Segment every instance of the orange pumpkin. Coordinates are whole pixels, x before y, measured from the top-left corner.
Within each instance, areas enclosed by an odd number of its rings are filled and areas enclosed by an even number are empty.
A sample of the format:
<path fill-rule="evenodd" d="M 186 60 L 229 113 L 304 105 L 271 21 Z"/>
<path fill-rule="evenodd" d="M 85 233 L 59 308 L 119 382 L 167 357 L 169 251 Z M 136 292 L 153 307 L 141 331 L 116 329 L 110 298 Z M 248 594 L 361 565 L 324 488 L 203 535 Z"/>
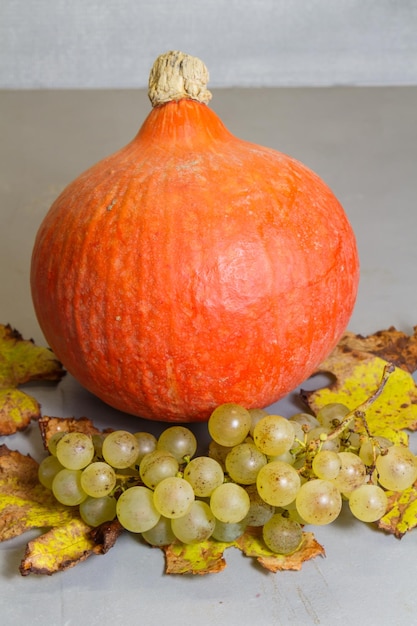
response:
<path fill-rule="evenodd" d="M 145 418 L 180 422 L 206 420 L 214 407 L 224 402 L 235 402 L 248 407 L 264 407 L 284 396 L 310 375 L 338 341 L 346 327 L 355 302 L 359 272 L 356 240 L 342 207 L 326 184 L 303 164 L 279 152 L 238 139 L 227 130 L 217 115 L 207 105 L 210 95 L 205 86 L 207 70 L 200 60 L 175 51 L 157 58 L 150 76 L 150 96 L 154 106 L 133 142 L 92 167 L 70 184 L 55 201 L 40 227 L 33 250 L 31 280 L 34 307 L 45 338 L 65 367 L 82 385 L 113 407 Z"/>

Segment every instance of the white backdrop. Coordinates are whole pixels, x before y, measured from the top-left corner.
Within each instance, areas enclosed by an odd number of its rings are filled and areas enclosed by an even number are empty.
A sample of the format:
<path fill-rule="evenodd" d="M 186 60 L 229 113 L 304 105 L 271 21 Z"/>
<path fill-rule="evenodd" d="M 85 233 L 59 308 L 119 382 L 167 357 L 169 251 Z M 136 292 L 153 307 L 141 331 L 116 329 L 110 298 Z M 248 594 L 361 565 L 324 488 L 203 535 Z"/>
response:
<path fill-rule="evenodd" d="M 417 84 L 417 0 L 0 0 L 0 88 L 125 88 L 146 86 L 150 66 L 157 55 L 170 49 L 179 49 L 202 58 L 209 67 L 212 86 L 363 85 L 394 85 Z"/>

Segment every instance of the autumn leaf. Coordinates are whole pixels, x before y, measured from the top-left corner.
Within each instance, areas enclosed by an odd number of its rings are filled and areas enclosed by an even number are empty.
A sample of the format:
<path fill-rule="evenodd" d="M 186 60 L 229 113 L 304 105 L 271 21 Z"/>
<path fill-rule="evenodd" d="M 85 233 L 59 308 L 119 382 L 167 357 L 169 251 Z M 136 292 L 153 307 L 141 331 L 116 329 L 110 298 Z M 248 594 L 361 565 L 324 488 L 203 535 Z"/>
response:
<path fill-rule="evenodd" d="M 36 346 L 32 340 L 24 340 L 17 330 L 12 329 L 10 325 L 0 325 L 0 435 L 9 435 L 25 428 L 31 420 L 40 418 L 40 406 L 36 399 L 17 388 L 18 386 L 31 381 L 59 381 L 65 373 L 62 366 L 49 349 Z"/>
<path fill-rule="evenodd" d="M 20 535 L 31 529 L 42 529 L 49 528 L 50 530 L 29 542 L 20 569 L 23 576 L 30 573 L 50 574 L 67 569 L 84 560 L 92 554 L 101 554 L 108 550 L 111 543 L 107 534 L 92 533 L 92 529 L 80 519 L 77 509 L 63 506 L 56 501 L 52 493 L 40 484 L 37 477 L 38 463 L 29 456 L 25 456 L 2 445 L 0 449 L 0 541 L 4 541 Z"/>
<path fill-rule="evenodd" d="M 403 537 L 405 533 L 417 526 L 417 482 L 411 487 L 401 492 L 387 491 L 388 501 L 388 506 L 387 511 L 383 517 L 379 520 L 377 524 L 379 528 L 393 534 L 398 538 Z"/>
<path fill-rule="evenodd" d="M 187 545 L 178 542 L 163 548 L 165 553 L 167 574 L 195 574 L 202 575 L 222 571 L 226 566 L 226 561 L 223 553 L 229 548 L 233 547 L 242 551 L 245 556 L 255 559 L 263 568 L 273 572 L 288 570 L 300 570 L 304 562 L 317 556 L 324 555 L 324 549 L 314 538 L 313 534 L 304 532 L 301 547 L 291 555 L 279 555 L 269 550 L 265 545 L 262 539 L 262 529 L 250 527 L 246 529 L 242 536 L 232 542 L 222 542 L 210 539 L 200 543 Z"/>
<path fill-rule="evenodd" d="M 351 411 L 365 402 L 379 384 L 387 361 L 374 353 L 387 354 L 394 358 L 395 350 L 402 346 L 404 350 L 403 359 L 397 354 L 396 359 L 401 365 L 395 366 L 383 393 L 366 411 L 366 420 L 371 434 L 384 436 L 395 442 L 407 443 L 408 435 L 403 430 L 417 430 L 417 388 L 408 368 L 414 365 L 416 340 L 415 335 L 410 339 L 411 347 L 394 328 L 365 338 L 355 336 L 350 333 L 346 334 L 338 345 L 324 362 L 320 366 L 317 373 L 330 373 L 335 379 L 329 386 L 310 392 L 301 391 L 301 396 L 315 414 L 325 405 L 334 402 L 344 403 Z M 357 420 L 355 429 L 364 433 L 363 425 Z M 394 337 L 390 344 L 388 338 L 392 336 Z"/>

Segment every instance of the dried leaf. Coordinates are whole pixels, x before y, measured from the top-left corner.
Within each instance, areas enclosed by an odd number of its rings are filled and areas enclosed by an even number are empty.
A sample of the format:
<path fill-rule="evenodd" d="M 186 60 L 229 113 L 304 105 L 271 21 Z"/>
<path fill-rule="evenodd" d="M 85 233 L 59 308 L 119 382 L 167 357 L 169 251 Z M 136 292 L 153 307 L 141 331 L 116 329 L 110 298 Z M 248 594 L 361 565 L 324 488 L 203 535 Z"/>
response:
<path fill-rule="evenodd" d="M 412 487 L 400 493 L 391 491 L 387 492 L 389 502 L 387 512 L 378 522 L 378 527 L 400 538 L 407 532 L 417 526 L 417 481 Z"/>
<path fill-rule="evenodd" d="M 91 420 L 85 417 L 77 418 L 67 417 L 69 418 L 62 418 L 47 416 L 45 415 L 39 418 L 38 423 L 45 449 L 47 448 L 49 439 L 57 432 L 80 432 L 91 435 L 99 433 L 101 431 L 96 428 Z"/>
<path fill-rule="evenodd" d="M 102 547 L 96 544 L 91 535 L 91 527 L 87 526 L 81 519 L 75 517 L 63 525 L 55 527 L 41 536 L 28 543 L 25 554 L 20 566 L 21 575 L 27 575 L 31 573 L 52 575 L 54 573 L 68 569 L 85 560 L 93 554 L 99 554 L 103 552 Z"/>
<path fill-rule="evenodd" d="M 332 374 L 335 379 L 329 386 L 311 392 L 301 391 L 302 396 L 314 413 L 326 404 L 334 402 L 341 402 L 352 410 L 364 402 L 373 392 L 378 385 L 387 362 L 371 353 L 354 349 L 347 349 L 343 340 L 320 366 L 319 371 Z M 417 387 L 410 373 L 399 367 L 395 367 L 390 377 L 383 394 L 378 398 L 366 412 L 366 418 L 370 431 L 374 435 L 382 435 L 396 442 L 407 443 L 408 437 L 404 430 L 417 430 Z M 359 433 L 364 430 L 360 422 L 356 422 Z"/>
<path fill-rule="evenodd" d="M 197 544 L 187 545 L 176 543 L 163 548 L 166 556 L 166 574 L 196 574 L 200 575 L 222 571 L 227 566 L 223 555 L 226 549 L 232 547 L 239 549 L 248 557 L 255 558 L 262 567 L 272 572 L 287 570 L 300 570 L 303 562 L 320 555 L 324 555 L 324 549 L 314 538 L 313 533 L 303 533 L 303 541 L 300 549 L 290 555 L 278 555 L 268 549 L 265 545 L 262 538 L 262 529 L 250 527 L 246 529 L 245 533 L 235 541 L 227 543 L 209 539 Z"/>
<path fill-rule="evenodd" d="M 10 325 L 0 325 L 0 435 L 9 435 L 25 428 L 31 420 L 40 418 L 40 407 L 38 401 L 22 391 L 16 390 L 19 385 L 32 381 L 59 381 L 65 373 L 62 366 L 49 349 L 36 346 L 32 340 L 24 340 L 17 330 L 12 329 Z"/>
<path fill-rule="evenodd" d="M 31 529 L 51 529 L 28 543 L 20 568 L 22 575 L 33 573 L 42 574 L 50 574 L 70 568 L 93 554 L 101 554 L 107 552 L 114 544 L 120 532 L 116 525 L 112 524 L 94 531 L 79 518 L 77 509 L 64 506 L 57 502 L 50 491 L 40 484 L 37 477 L 38 463 L 29 456 L 25 456 L 2 445 L 0 449 L 0 541 L 4 541 L 20 535 Z"/>
<path fill-rule="evenodd" d="M 288 570 L 300 570 L 304 562 L 318 556 L 325 556 L 324 548 L 316 541 L 313 534 L 309 532 L 303 532 L 303 539 L 300 548 L 295 552 L 289 555 L 278 555 L 268 549 L 262 540 L 262 530 L 259 528 L 248 528 L 246 531 L 235 543 L 243 552 L 247 556 L 256 558 L 259 563 L 265 568 L 273 572 Z"/>

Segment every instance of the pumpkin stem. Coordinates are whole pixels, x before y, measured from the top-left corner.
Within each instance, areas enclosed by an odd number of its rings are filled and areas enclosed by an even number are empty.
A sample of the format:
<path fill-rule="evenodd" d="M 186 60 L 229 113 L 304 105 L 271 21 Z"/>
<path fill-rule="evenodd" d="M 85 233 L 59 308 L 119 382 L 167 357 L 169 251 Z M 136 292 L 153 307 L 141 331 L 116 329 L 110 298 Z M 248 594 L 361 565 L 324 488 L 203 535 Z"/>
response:
<path fill-rule="evenodd" d="M 209 74 L 206 66 L 200 59 L 178 51 L 170 51 L 159 56 L 154 63 L 150 73 L 148 95 L 153 107 L 172 101 L 177 101 L 185 98 L 196 100 L 202 103 L 208 103 L 212 96 L 206 87 L 209 79 Z"/>

